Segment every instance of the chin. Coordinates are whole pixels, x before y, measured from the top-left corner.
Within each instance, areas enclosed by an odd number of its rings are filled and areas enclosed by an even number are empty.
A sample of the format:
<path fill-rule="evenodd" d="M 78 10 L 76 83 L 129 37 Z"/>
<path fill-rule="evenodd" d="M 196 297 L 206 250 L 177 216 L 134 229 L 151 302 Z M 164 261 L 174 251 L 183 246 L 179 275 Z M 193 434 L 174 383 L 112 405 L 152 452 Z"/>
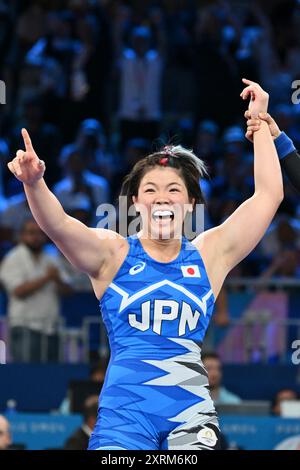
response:
<path fill-rule="evenodd" d="M 151 226 L 150 237 L 154 239 L 165 240 L 177 238 L 181 238 L 182 234 L 182 227 L 167 226 L 165 227 L 159 227 L 156 225 L 152 225 L 151 223 Z"/>

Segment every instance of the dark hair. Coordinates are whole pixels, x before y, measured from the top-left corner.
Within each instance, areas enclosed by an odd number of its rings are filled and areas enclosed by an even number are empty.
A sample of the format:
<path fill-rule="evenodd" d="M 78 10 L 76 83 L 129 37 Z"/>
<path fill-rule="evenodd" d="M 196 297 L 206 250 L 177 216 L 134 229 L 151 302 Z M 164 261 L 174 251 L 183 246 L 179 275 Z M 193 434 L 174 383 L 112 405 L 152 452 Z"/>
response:
<path fill-rule="evenodd" d="M 299 396 L 297 391 L 295 389 L 291 389 L 287 387 L 288 388 L 285 388 L 278 390 L 272 399 L 271 404 L 271 411 L 274 412 L 274 409 L 278 403 L 279 397 L 279 395 L 283 392 L 287 392 L 285 391 L 291 392 L 295 394 L 295 400 L 297 400 Z"/>
<path fill-rule="evenodd" d="M 151 154 L 146 156 L 137 162 L 129 174 L 127 174 L 123 182 L 119 196 L 126 196 L 127 200 L 127 209 L 133 204 L 132 197 L 137 196 L 141 181 L 145 174 L 156 166 L 167 166 L 179 170 L 181 176 L 184 182 L 188 192 L 189 199 L 195 199 L 195 205 L 206 203 L 199 183 L 200 179 L 207 175 L 207 171 L 204 162 L 197 157 L 193 152 L 179 145 L 176 146 L 166 146 L 159 150 Z"/>
<path fill-rule="evenodd" d="M 221 362 L 221 359 L 219 355 L 218 354 L 218 353 L 211 351 L 213 352 L 209 352 L 202 354 L 201 360 L 202 358 L 202 362 L 206 360 L 207 359 L 213 359 L 217 360 Z"/>
<path fill-rule="evenodd" d="M 97 364 L 91 365 L 90 370 L 89 376 L 91 377 L 95 374 L 99 372 L 105 374 L 107 369 L 108 363 L 108 361 L 103 359 L 101 364 Z"/>
<path fill-rule="evenodd" d="M 96 418 L 98 413 L 98 397 L 93 395 L 88 397 L 87 398 L 84 403 L 83 408 L 83 419 L 86 424 L 89 419 L 90 418 Z"/>

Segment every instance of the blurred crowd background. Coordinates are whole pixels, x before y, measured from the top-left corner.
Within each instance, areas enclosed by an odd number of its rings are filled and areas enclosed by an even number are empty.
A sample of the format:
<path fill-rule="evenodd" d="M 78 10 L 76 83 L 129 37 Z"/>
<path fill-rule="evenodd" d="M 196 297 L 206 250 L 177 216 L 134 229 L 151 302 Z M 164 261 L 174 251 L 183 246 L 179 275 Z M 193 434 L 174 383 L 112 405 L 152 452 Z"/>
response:
<path fill-rule="evenodd" d="M 296 148 L 300 149 L 300 105 L 292 102 L 293 82 L 300 79 L 300 2 L 296 0 L 248 1 L 240 0 L 142 0 L 44 0 L 34 1 L 0 0 L 0 79 L 6 84 L 6 104 L 0 104 L 0 283 L 0 338 L 6 342 L 6 362 L 22 363 L 55 362 L 94 365 L 107 360 L 107 342 L 89 280 L 75 270 L 50 242 L 31 218 L 22 185 L 7 169 L 7 163 L 23 145 L 20 130 L 26 126 L 38 156 L 46 162 L 45 180 L 67 212 L 90 226 L 96 226 L 100 219 L 95 209 L 102 203 L 115 203 L 123 178 L 135 162 L 164 143 L 179 143 L 193 150 L 208 165 L 209 177 L 200 182 L 206 197 L 205 228 L 221 224 L 253 191 L 253 145 L 245 139 L 245 103 L 240 98 L 242 76 L 258 82 L 270 95 L 269 111 L 278 124 L 294 141 Z M 300 337 L 299 311 L 300 300 L 295 292 L 300 275 L 300 196 L 286 181 L 284 200 L 271 226 L 259 245 L 229 276 L 233 281 L 222 292 L 216 308 L 216 323 L 208 334 L 206 351 L 218 350 L 219 355 L 209 357 L 216 369 L 221 368 L 221 361 L 238 364 L 291 361 L 291 340 Z M 95 411 L 95 391 L 75 411 L 83 412 L 84 426 L 66 446 L 78 445 L 87 439 L 80 433 L 92 428 Z M 278 391 L 287 389 L 288 399 L 296 399 L 300 384 L 294 379 L 263 391 L 258 398 L 273 400 Z M 60 411 L 70 413 L 69 403 L 63 400 L 65 391 L 53 399 Z M 224 403 L 239 403 L 239 397 L 223 389 Z M 16 399 L 16 393 L 2 387 L 2 409 L 7 398 Z M 242 398 L 257 398 L 245 383 L 240 389 Z M 0 418 L 0 432 L 10 446 L 6 421 Z M 23 403 L 23 409 L 38 411 L 33 404 Z M 76 376 L 91 381 L 87 371 Z M 219 370 L 216 381 L 220 385 L 222 376 Z M 259 285 L 250 284 L 253 277 Z"/>
<path fill-rule="evenodd" d="M 245 120 L 243 115 L 246 105 L 239 97 L 242 86 L 241 78 L 245 76 L 260 83 L 270 94 L 270 111 L 282 130 L 286 131 L 298 148 L 300 139 L 300 106 L 292 103 L 292 82 L 300 77 L 300 3 L 295 0 L 266 2 L 178 0 L 172 1 L 115 1 L 95 0 L 35 1 L 1 1 L 0 74 L 6 85 L 6 104 L 1 106 L 0 137 L 1 256 L 5 255 L 15 242 L 16 233 L 29 214 L 23 195 L 22 186 L 7 170 L 6 164 L 23 145 L 19 129 L 24 126 L 28 129 L 38 155 L 47 163 L 46 181 L 66 209 L 93 226 L 97 223 L 96 208 L 103 202 L 115 202 L 122 178 L 137 160 L 164 142 L 179 142 L 192 149 L 207 163 L 210 177 L 202 183 L 207 202 L 206 228 L 221 223 L 246 198 L 253 193 L 253 147 L 245 138 Z M 299 197 L 288 186 L 278 221 L 270 235 L 273 244 L 263 242 L 236 270 L 239 276 L 260 275 L 283 250 L 286 255 L 285 262 L 279 263 L 274 274 L 287 271 L 299 277 L 298 230 Z"/>

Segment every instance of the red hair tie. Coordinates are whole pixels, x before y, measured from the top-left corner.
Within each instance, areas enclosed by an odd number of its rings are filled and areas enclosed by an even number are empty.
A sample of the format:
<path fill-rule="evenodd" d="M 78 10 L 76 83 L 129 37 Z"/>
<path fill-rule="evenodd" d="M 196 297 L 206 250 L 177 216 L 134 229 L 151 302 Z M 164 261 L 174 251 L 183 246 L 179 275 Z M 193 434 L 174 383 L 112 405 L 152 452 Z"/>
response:
<path fill-rule="evenodd" d="M 160 157 L 159 164 L 163 166 L 167 166 L 168 162 L 169 162 L 169 158 L 167 157 L 162 157 L 161 159 Z"/>

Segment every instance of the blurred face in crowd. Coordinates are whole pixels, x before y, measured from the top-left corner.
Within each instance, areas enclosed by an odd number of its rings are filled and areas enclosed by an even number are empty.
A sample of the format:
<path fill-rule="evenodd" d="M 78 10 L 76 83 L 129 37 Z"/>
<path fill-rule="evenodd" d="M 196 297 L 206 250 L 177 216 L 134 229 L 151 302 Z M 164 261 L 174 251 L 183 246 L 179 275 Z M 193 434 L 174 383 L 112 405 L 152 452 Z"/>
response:
<path fill-rule="evenodd" d="M 222 377 L 222 368 L 220 360 L 216 358 L 208 357 L 203 360 L 203 363 L 206 370 L 207 370 L 210 389 L 214 389 L 219 387 L 221 383 Z"/>
<path fill-rule="evenodd" d="M 41 120 L 42 116 L 41 108 L 38 103 L 27 103 L 24 110 L 24 116 L 27 121 L 32 122 L 36 122 Z"/>
<path fill-rule="evenodd" d="M 126 161 L 129 167 L 133 167 L 148 151 L 148 148 L 144 147 L 140 147 L 135 145 L 131 145 L 129 144 L 126 150 Z"/>
<path fill-rule="evenodd" d="M 282 276 L 291 277 L 295 276 L 296 274 L 297 269 L 298 265 L 298 260 L 297 251 L 295 250 L 287 250 L 282 252 L 281 260 L 282 258 L 281 264 L 279 268 L 278 274 Z"/>
<path fill-rule="evenodd" d="M 26 245 L 31 251 L 36 252 L 40 252 L 47 240 L 46 236 L 35 221 L 28 221 L 24 226 L 21 234 L 20 241 Z"/>
<path fill-rule="evenodd" d="M 7 420 L 2 416 L 0 414 L 0 450 L 6 450 L 9 446 L 11 443 L 11 437 L 10 433 L 9 424 Z"/>
<path fill-rule="evenodd" d="M 47 20 L 48 24 L 48 29 L 49 33 L 57 38 L 62 38 L 60 39 L 69 38 L 71 35 L 71 27 L 69 21 L 68 21 L 60 15 L 55 13 L 50 13 L 48 16 Z"/>
<path fill-rule="evenodd" d="M 93 430 L 95 426 L 97 418 L 98 412 L 98 403 L 99 399 L 98 395 L 91 395 L 85 400 L 84 405 L 84 421 L 91 430 Z"/>
<path fill-rule="evenodd" d="M 283 220 L 279 223 L 277 231 L 277 236 L 280 243 L 284 245 L 289 244 L 294 244 L 297 238 L 296 232 L 289 222 L 290 221 L 284 220 Z"/>
<path fill-rule="evenodd" d="M 91 380 L 97 382 L 101 383 L 104 382 L 105 375 L 105 371 L 99 368 L 99 369 L 94 370 L 92 374 L 91 375 Z"/>
<path fill-rule="evenodd" d="M 217 142 L 217 137 L 214 133 L 199 129 L 197 133 L 196 142 L 196 147 L 199 153 L 203 153 L 203 152 L 207 153 L 214 150 L 215 147 Z"/>
<path fill-rule="evenodd" d="M 149 49 L 150 47 L 150 37 L 141 35 L 139 34 L 133 34 L 132 37 L 131 41 L 132 47 L 137 54 L 138 56 L 143 57 Z"/>
<path fill-rule="evenodd" d="M 81 175 L 85 168 L 85 165 L 81 156 L 79 152 L 72 152 L 69 157 L 67 163 L 67 167 L 70 173 L 74 175 Z"/>
<path fill-rule="evenodd" d="M 278 392 L 275 405 L 273 409 L 273 413 L 279 416 L 281 415 L 281 404 L 284 400 L 285 401 L 297 400 L 297 395 L 295 391 L 293 390 L 285 389 L 287 390 L 282 390 L 279 392 Z"/>

